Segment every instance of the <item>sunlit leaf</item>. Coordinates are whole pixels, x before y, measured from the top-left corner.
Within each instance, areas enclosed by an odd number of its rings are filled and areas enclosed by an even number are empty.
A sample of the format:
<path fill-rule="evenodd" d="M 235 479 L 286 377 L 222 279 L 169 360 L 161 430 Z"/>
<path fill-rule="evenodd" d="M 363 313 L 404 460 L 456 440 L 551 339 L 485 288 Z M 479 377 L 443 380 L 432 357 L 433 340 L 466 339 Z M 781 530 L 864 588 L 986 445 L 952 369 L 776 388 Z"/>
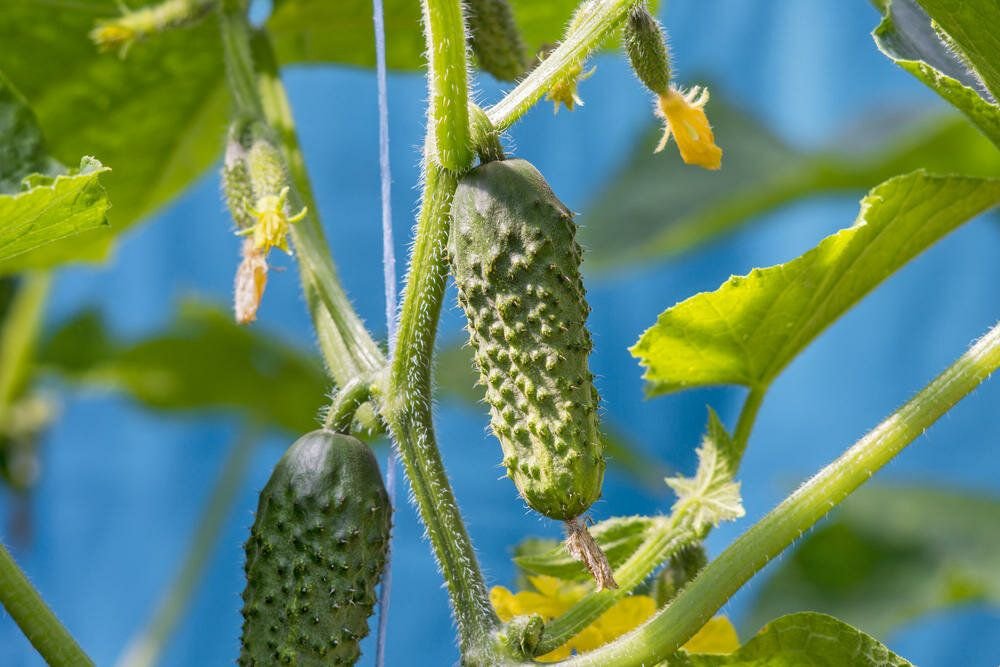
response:
<path fill-rule="evenodd" d="M 737 651 L 727 655 L 688 655 L 682 652 L 669 660 L 670 666 L 685 667 L 831 667 L 835 666 L 868 667 L 912 667 L 911 663 L 895 654 L 874 638 L 831 616 L 812 612 L 802 612 L 781 617 L 771 622 Z"/>
<path fill-rule="evenodd" d="M 935 30 L 928 15 L 915 0 L 885 0 L 883 20 L 872 34 L 883 53 L 917 78 L 966 115 L 995 145 L 1000 146 L 1000 107 L 986 91 L 986 85 L 997 86 L 996 28 L 999 10 L 994 0 L 922 0 L 924 7 L 941 15 L 955 40 L 946 44 Z M 972 62 L 983 66 L 979 73 L 971 67 Z M 979 75 L 989 75 L 990 80 L 985 82 Z M 970 25 L 977 20 L 986 21 L 979 25 Z M 960 4 L 964 8 L 956 12 Z"/>
<path fill-rule="evenodd" d="M 960 51 L 964 58 L 995 98 L 1000 95 L 1000 36 L 997 31 L 1000 26 L 1000 4 L 993 0 L 917 0 L 933 21 L 936 28 L 943 33 L 947 45 L 954 51 Z"/>
<path fill-rule="evenodd" d="M 862 200 L 860 214 L 855 224 L 824 239 L 817 247 L 788 262 L 731 278 L 714 292 L 700 293 L 664 311 L 630 350 L 646 368 L 647 390 L 653 395 L 699 386 L 735 384 L 763 388 L 814 338 L 887 277 L 953 229 L 1000 202 L 1000 180 L 931 175 L 917 172 L 885 181 Z"/>
<path fill-rule="evenodd" d="M 809 533 L 780 564 L 776 572 L 763 584 L 751 615 L 754 625 L 791 610 L 810 609 L 830 613 L 881 637 L 924 614 L 965 604 L 985 603 L 1000 607 L 1000 498 L 925 487 L 874 487 L 866 487 L 850 497 L 828 523 Z"/>
<path fill-rule="evenodd" d="M 115 0 L 92 0 L 69 3 L 33 0 L 8 0 L 0 13 L 0 70 L 14 83 L 34 110 L 53 156 L 66 164 L 76 164 L 82 155 L 94 155 L 114 170 L 102 179 L 114 204 L 108 215 L 111 226 L 60 244 L 63 257 L 103 258 L 114 235 L 121 232 L 183 190 L 219 156 L 228 116 L 228 105 L 217 26 L 213 17 L 194 27 L 167 31 L 133 45 L 124 60 L 111 53 L 100 53 L 87 35 L 98 19 L 118 15 L 121 5 Z"/>
<path fill-rule="evenodd" d="M 959 116 L 937 117 L 903 123 L 904 130 L 895 129 L 900 119 L 874 116 L 849 132 L 851 150 L 840 148 L 846 142 L 838 141 L 835 148 L 806 152 L 792 149 L 749 116 L 713 97 L 710 111 L 717 139 L 725 151 L 724 168 L 717 172 L 685 168 L 677 155 L 669 151 L 652 153 L 662 128 L 652 128 L 635 144 L 630 161 L 581 215 L 580 239 L 587 251 L 587 271 L 605 271 L 623 265 L 672 257 L 691 250 L 796 200 L 831 193 L 860 193 L 893 176 L 920 168 L 935 172 L 983 176 L 1000 175 L 1000 151 Z"/>
<path fill-rule="evenodd" d="M 107 225 L 106 213 L 109 207 L 108 197 L 99 179 L 100 175 L 109 171 L 93 158 L 83 158 L 79 169 L 54 177 L 38 175 L 30 176 L 25 179 L 23 192 L 0 195 L 0 272 L 8 271 L 13 267 L 45 268 L 48 264 L 47 259 L 40 259 L 31 252 L 62 240 L 71 241 L 81 234 Z"/>
<path fill-rule="evenodd" d="M 123 392 L 145 406 L 158 410 L 191 411 L 234 410 L 259 423 L 285 428 L 296 433 L 315 429 L 329 386 L 319 360 L 257 330 L 236 325 L 230 314 L 207 306 L 190 303 L 182 307 L 178 319 L 168 332 L 133 342 L 115 340 L 95 312 L 86 312 L 63 325 L 40 349 L 39 366 L 77 384 Z"/>
<path fill-rule="evenodd" d="M 697 450 L 698 466 L 695 476 L 690 478 L 681 476 L 667 478 L 666 482 L 677 495 L 673 508 L 674 515 L 685 515 L 695 531 L 701 532 L 723 522 L 741 518 L 745 514 L 740 494 L 740 484 L 732 479 L 737 463 L 734 457 L 733 444 L 713 411 L 710 415 L 710 424 L 708 433 Z"/>

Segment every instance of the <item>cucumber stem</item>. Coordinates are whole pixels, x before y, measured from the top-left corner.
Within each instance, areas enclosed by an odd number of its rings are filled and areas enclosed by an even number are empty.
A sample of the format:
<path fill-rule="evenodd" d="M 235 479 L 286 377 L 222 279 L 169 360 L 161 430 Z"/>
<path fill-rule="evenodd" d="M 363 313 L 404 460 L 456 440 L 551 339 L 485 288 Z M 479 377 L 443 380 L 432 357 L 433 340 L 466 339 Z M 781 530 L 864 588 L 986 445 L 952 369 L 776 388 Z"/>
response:
<path fill-rule="evenodd" d="M 638 628 L 604 647 L 560 663 L 575 666 L 623 667 L 654 664 L 667 659 L 691 637 L 744 583 L 892 459 L 1000 366 L 1000 327 L 999 323 L 913 398 L 817 474 L 735 541 L 680 592 L 671 603 Z"/>
<path fill-rule="evenodd" d="M 94 664 L 50 609 L 13 559 L 4 545 L 0 543 L 0 601 L 22 631 L 46 662 L 53 667 L 73 667 L 90 666 Z"/>

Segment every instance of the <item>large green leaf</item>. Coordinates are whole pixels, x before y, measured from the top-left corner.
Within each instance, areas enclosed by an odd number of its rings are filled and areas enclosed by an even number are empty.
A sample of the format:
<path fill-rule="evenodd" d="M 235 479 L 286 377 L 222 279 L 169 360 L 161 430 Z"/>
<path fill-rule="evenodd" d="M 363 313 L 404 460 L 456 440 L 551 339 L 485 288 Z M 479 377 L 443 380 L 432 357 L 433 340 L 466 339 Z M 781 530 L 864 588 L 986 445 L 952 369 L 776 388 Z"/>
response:
<path fill-rule="evenodd" d="M 987 83 L 996 87 L 998 63 L 996 41 L 999 8 L 994 0 L 921 0 L 925 7 L 940 14 L 953 38 L 946 44 L 935 30 L 926 12 L 913 0 L 884 0 L 882 21 L 872 34 L 881 51 L 965 114 L 996 145 L 1000 146 L 1000 106 L 985 92 Z M 982 64 L 984 68 L 977 73 L 969 63 Z M 979 26 L 969 25 L 976 20 L 988 21 Z M 984 82 L 980 75 L 990 75 L 990 81 Z"/>
<path fill-rule="evenodd" d="M 227 120 L 227 101 L 217 27 L 213 18 L 193 28 L 168 31 L 132 46 L 125 61 L 112 54 L 100 54 L 87 35 L 97 19 L 118 15 L 119 3 L 114 0 L 92 0 L 69 3 L 50 0 L 7 0 L 0 11 L 0 69 L 21 91 L 36 114 L 53 155 L 66 164 L 76 163 L 81 155 L 95 155 L 114 170 L 104 180 L 114 207 L 108 215 L 112 226 L 63 243 L 63 256 L 101 257 L 114 236 L 173 197 L 200 175 L 219 156 Z"/>
<path fill-rule="evenodd" d="M 267 27 L 273 38 L 279 58 L 283 63 L 312 63 L 331 62 L 373 68 L 375 59 L 371 1 L 365 0 L 276 0 Z M 387 41 L 386 64 L 391 68 L 403 70 L 419 70 L 425 67 L 425 43 L 422 29 L 419 3 L 408 0 L 386 0 L 384 7 Z M 529 54 L 537 53 L 543 46 L 559 40 L 570 17 L 579 0 L 511 0 L 512 8 Z"/>
<path fill-rule="evenodd" d="M 944 32 L 948 45 L 961 51 L 967 61 L 995 98 L 1000 96 L 1000 4 L 995 0 L 919 0 L 920 4 L 932 19 L 936 28 Z"/>
<path fill-rule="evenodd" d="M 936 175 L 917 172 L 888 180 L 871 191 L 862 201 L 857 223 L 824 239 L 817 247 L 789 262 L 731 278 L 714 292 L 698 294 L 664 311 L 630 350 L 645 368 L 649 394 L 653 395 L 699 386 L 734 384 L 764 388 L 816 336 L 886 278 L 954 228 L 1000 202 L 1000 180 Z"/>
<path fill-rule="evenodd" d="M 62 165 L 51 158 L 46 148 L 44 138 L 33 113 L 23 98 L 0 73 L 0 194 L 12 194 L 21 190 L 21 183 L 25 176 L 35 173 L 48 174 L 52 175 L 63 171 Z"/>
<path fill-rule="evenodd" d="M 108 197 L 99 180 L 100 175 L 109 170 L 92 158 L 83 158 L 79 169 L 55 177 L 38 175 L 26 177 L 23 192 L 0 195 L 0 271 L 14 267 L 44 268 L 52 255 L 38 255 L 30 251 L 42 248 L 43 254 L 49 245 L 73 241 L 81 234 L 107 225 L 106 213 L 109 207 Z"/>
<path fill-rule="evenodd" d="M 862 192 L 891 177 L 921 168 L 934 172 L 984 176 L 1000 174 L 1000 151 L 959 116 L 934 117 L 904 124 L 906 129 L 886 132 L 887 118 L 871 118 L 850 133 L 861 150 L 852 151 L 836 148 L 807 152 L 793 150 L 753 119 L 715 97 L 708 106 L 719 144 L 725 148 L 724 167 L 718 173 L 684 166 L 675 151 L 654 154 L 651 150 L 662 131 L 658 126 L 642 136 L 633 149 L 632 158 L 581 216 L 580 240 L 588 250 L 586 265 L 588 271 L 608 270 L 627 263 L 655 260 L 679 255 L 751 221 L 769 211 L 803 198 L 829 193 Z M 885 136 L 890 137 L 861 144 L 855 138 Z"/>
<path fill-rule="evenodd" d="M 673 667 L 865 667 L 912 667 L 911 663 L 895 654 L 874 638 L 831 616 L 810 612 L 802 612 L 781 617 L 768 624 L 753 638 L 735 652 L 727 655 L 687 655 L 682 652 L 668 663 Z"/>
<path fill-rule="evenodd" d="M 329 386 L 320 361 L 272 337 L 233 323 L 231 315 L 205 305 L 187 304 L 181 309 L 177 322 L 167 332 L 131 343 L 118 341 L 111 337 L 97 314 L 88 311 L 65 324 L 43 345 L 38 355 L 41 369 L 53 372 L 72 382 L 124 392 L 147 407 L 165 410 L 237 410 L 258 423 L 281 427 L 297 433 L 315 428 Z"/>
<path fill-rule="evenodd" d="M 866 487 L 846 501 L 829 522 L 806 536 L 789 556 L 783 557 L 778 569 L 761 589 L 750 620 L 755 624 L 791 610 L 810 609 L 829 613 L 884 637 L 893 630 L 923 614 L 963 604 L 984 602 L 1000 607 L 1000 498 L 922 487 Z"/>

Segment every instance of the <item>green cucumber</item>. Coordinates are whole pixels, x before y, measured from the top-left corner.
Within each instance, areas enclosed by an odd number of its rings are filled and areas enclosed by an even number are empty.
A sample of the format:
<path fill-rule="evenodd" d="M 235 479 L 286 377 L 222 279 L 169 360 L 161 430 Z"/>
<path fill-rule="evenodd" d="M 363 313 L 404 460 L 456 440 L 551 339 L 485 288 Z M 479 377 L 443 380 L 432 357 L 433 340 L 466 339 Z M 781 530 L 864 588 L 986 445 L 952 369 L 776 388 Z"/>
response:
<path fill-rule="evenodd" d="M 510 6 L 506 0 L 464 0 L 470 45 L 480 68 L 502 81 L 515 81 L 525 73 L 528 65 L 524 46 Z"/>
<path fill-rule="evenodd" d="M 575 240 L 575 223 L 569 210 L 557 199 L 539 172 L 525 160 L 515 159 L 486 162 L 461 178 L 453 202 L 449 254 L 461 304 L 467 316 L 472 346 L 491 415 L 492 429 L 502 445 L 506 469 L 527 504 L 547 517 L 570 521 L 586 511 L 600 495 L 605 465 L 597 417 L 598 397 L 587 362 L 592 344 L 586 321 L 589 312 L 579 268 L 583 254 Z"/>
<path fill-rule="evenodd" d="M 243 594 L 243 631 L 239 665 L 351 665 L 359 658 L 359 641 L 368 634 L 368 621 L 377 598 L 375 592 L 386 560 L 391 524 L 391 508 L 376 460 L 368 446 L 353 437 L 319 429 L 300 437 L 281 458 L 260 495 L 256 517 L 245 547 L 247 584 Z"/>

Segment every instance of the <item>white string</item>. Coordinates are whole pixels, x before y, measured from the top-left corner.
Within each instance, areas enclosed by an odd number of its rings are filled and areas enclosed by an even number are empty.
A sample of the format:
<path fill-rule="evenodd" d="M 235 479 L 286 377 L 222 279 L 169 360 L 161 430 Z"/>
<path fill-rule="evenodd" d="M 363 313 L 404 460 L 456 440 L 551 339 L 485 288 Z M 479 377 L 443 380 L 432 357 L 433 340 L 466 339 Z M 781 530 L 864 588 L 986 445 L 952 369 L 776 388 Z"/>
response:
<path fill-rule="evenodd" d="M 376 55 L 376 65 L 378 101 L 379 137 L 379 164 L 380 168 L 384 296 L 390 360 L 396 337 L 396 324 L 397 300 L 395 260 L 391 205 L 391 171 L 389 155 L 389 139 L 384 17 L 382 0 L 373 0 L 373 18 Z M 391 534 L 390 545 L 381 585 L 375 662 L 377 667 L 384 667 L 388 616 L 392 579 Z M 386 488 L 391 506 L 395 509 L 396 463 L 396 453 L 391 448 L 386 462 Z"/>

